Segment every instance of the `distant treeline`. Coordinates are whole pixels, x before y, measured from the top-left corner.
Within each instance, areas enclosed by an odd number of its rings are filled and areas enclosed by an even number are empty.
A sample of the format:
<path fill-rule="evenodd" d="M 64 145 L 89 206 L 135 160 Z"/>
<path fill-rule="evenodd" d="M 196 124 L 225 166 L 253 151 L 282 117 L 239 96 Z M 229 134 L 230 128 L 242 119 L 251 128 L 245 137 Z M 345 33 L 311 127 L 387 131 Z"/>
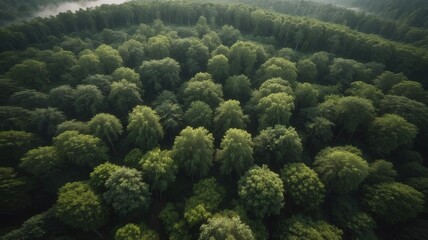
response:
<path fill-rule="evenodd" d="M 89 0 L 0 0 L 0 24 L 4 24 L 6 22 L 13 21 L 19 18 L 25 17 L 30 17 L 33 12 L 38 10 L 41 7 L 50 4 L 58 4 L 64 2 L 68 2 L 87 1 Z"/>
<path fill-rule="evenodd" d="M 376 14 L 383 17 L 398 20 L 412 26 L 428 28 L 428 1 L 424 0 L 375 0 L 377 1 L 369 0 L 355 0 L 354 5 L 365 10 Z"/>
<path fill-rule="evenodd" d="M 305 52 L 328 51 L 343 57 L 355 59 L 367 62 L 375 61 L 386 65 L 387 69 L 405 73 L 412 79 L 423 80 L 428 76 L 428 55 L 427 50 L 409 45 L 386 40 L 378 36 L 361 33 L 340 25 L 325 23 L 315 20 L 300 17 L 284 15 L 245 5 L 231 5 L 207 4 L 174 1 L 176 2 L 129 2 L 125 4 L 114 6 L 104 6 L 91 10 L 81 10 L 74 14 L 70 12 L 46 19 L 36 19 L 30 22 L 12 26 L 7 28 L 0 29 L 0 51 L 23 49 L 31 43 L 43 44 L 50 35 L 57 36 L 68 33 L 84 31 L 99 31 L 105 28 L 116 28 L 141 23 L 149 23 L 158 18 L 169 24 L 184 24 L 191 25 L 195 24 L 200 16 L 204 16 L 211 22 L 221 25 L 229 24 L 245 33 L 250 33 L 257 36 L 272 37 L 280 47 L 288 47 Z"/>

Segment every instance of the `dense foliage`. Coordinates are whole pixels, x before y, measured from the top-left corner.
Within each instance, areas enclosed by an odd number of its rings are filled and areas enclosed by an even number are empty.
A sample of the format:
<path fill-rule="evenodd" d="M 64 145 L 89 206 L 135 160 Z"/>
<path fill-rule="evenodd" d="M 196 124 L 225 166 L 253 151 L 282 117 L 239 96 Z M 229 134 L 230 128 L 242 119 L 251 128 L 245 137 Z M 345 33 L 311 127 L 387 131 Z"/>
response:
<path fill-rule="evenodd" d="M 0 228 L 1 239 L 168 239 L 176 240 L 207 239 L 428 239 L 428 167 L 426 161 L 428 140 L 427 43 L 425 26 L 401 19 L 390 20 L 329 5 L 304 1 L 241 1 L 237 4 L 195 1 L 155 1 L 137 0 L 118 5 L 104 5 L 96 8 L 62 13 L 53 17 L 14 24 L 0 29 L 0 218 L 8 220 Z M 406 8 L 402 15 L 422 19 Z M 387 16 L 372 5 L 366 5 L 381 16 Z M 392 7 L 394 0 L 384 0 L 388 5 Z"/>

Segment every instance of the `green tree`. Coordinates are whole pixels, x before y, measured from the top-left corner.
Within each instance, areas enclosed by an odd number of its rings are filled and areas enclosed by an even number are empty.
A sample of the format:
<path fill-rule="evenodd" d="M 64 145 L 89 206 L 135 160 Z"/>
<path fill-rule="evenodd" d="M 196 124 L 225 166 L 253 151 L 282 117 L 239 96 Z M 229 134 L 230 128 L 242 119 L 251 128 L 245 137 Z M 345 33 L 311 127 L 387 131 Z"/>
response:
<path fill-rule="evenodd" d="M 152 190 L 158 190 L 160 194 L 165 191 L 170 183 L 173 183 L 175 180 L 175 176 L 177 171 L 177 167 L 174 161 L 171 157 L 170 152 L 166 150 L 162 151 L 158 148 L 157 148 L 148 152 L 144 155 L 139 163 L 143 176 L 147 181 L 150 185 Z"/>
<path fill-rule="evenodd" d="M 58 135 L 66 131 L 76 131 L 83 134 L 89 134 L 89 129 L 87 123 L 79 121 L 76 121 L 74 118 L 73 120 L 65 121 L 57 125 L 56 135 Z"/>
<path fill-rule="evenodd" d="M 245 172 L 252 166 L 254 162 L 253 156 L 253 145 L 251 137 L 249 133 L 244 130 L 232 128 L 227 130 L 223 138 L 221 143 L 220 148 L 217 153 L 217 159 L 221 163 L 220 170 L 222 174 L 227 175 L 231 174 L 233 172 L 240 176 Z"/>
<path fill-rule="evenodd" d="M 180 82 L 180 75 L 179 77 L 180 70 L 180 66 L 177 61 L 171 58 L 166 58 L 158 60 L 152 60 L 143 62 L 139 69 L 140 78 L 146 87 L 148 94 L 151 91 L 159 92 L 162 90 L 174 89 Z"/>
<path fill-rule="evenodd" d="M 92 85 L 78 85 L 76 88 L 74 105 L 76 113 L 83 118 L 87 119 L 99 112 L 103 107 L 104 102 L 104 97 L 101 92 L 96 86 Z"/>
<path fill-rule="evenodd" d="M 39 178 L 49 177 L 53 176 L 59 172 L 62 168 L 64 164 L 64 160 L 60 158 L 55 148 L 51 146 L 47 146 L 45 147 L 41 147 L 33 149 L 27 152 L 21 160 L 20 167 L 26 171 Z"/>
<path fill-rule="evenodd" d="M 279 214 L 280 209 L 283 207 L 284 193 L 284 185 L 278 174 L 272 172 L 265 164 L 262 167 L 256 166 L 247 171 L 241 178 L 238 183 L 238 194 L 240 199 L 248 211 L 253 213 L 255 216 L 260 217 L 268 216 L 274 214 Z"/>
<path fill-rule="evenodd" d="M 137 87 L 140 88 L 142 87 L 142 83 L 141 83 L 139 74 L 134 71 L 133 69 L 124 67 L 119 67 L 113 72 L 111 76 L 113 81 L 115 81 L 117 82 L 123 79 L 127 80 L 128 82 L 136 84 Z"/>
<path fill-rule="evenodd" d="M 361 81 L 352 82 L 350 88 L 346 90 L 346 94 L 353 96 L 364 98 L 372 101 L 375 105 L 379 103 L 379 102 L 383 97 L 384 96 L 381 90 L 377 89 L 375 86 L 365 83 Z"/>
<path fill-rule="evenodd" d="M 106 211 L 103 205 L 101 197 L 95 194 L 88 184 L 81 182 L 66 183 L 63 187 L 60 187 L 57 200 L 55 207 L 55 213 L 58 218 L 65 223 L 73 227 L 82 229 L 86 231 L 96 229 L 104 224 L 107 220 Z"/>
<path fill-rule="evenodd" d="M 180 166 L 185 169 L 186 173 L 190 176 L 197 176 L 202 177 L 207 175 L 210 168 L 213 164 L 214 150 L 213 138 L 212 134 L 208 132 L 205 128 L 201 127 L 196 128 L 188 127 L 181 131 L 179 136 L 176 137 L 174 143 L 172 150 L 172 155 L 173 159 L 177 161 Z"/>
<path fill-rule="evenodd" d="M 147 209 L 150 203 L 150 196 L 151 196 L 148 185 L 143 182 L 141 172 L 131 168 L 121 167 L 121 168 L 113 172 L 107 180 L 105 184 L 107 191 L 103 195 L 106 202 L 111 205 L 116 212 L 121 216 L 125 216 L 132 213 Z"/>
<path fill-rule="evenodd" d="M 95 167 L 93 171 L 90 174 L 90 178 L 89 183 L 93 189 L 100 191 L 105 191 L 106 189 L 105 184 L 106 182 L 112 174 L 113 173 L 119 169 L 120 169 L 120 166 L 113 164 L 109 162 L 105 162 Z"/>
<path fill-rule="evenodd" d="M 141 160 L 144 154 L 139 148 L 135 148 L 131 150 L 130 150 L 126 155 L 123 161 L 124 161 L 127 166 L 134 167 L 138 167 L 139 163 Z"/>
<path fill-rule="evenodd" d="M 324 201 L 325 193 L 325 189 L 323 184 L 318 177 L 317 173 L 302 163 L 293 163 L 291 164 L 286 164 L 280 173 L 281 178 L 284 183 L 285 190 L 292 203 L 297 205 L 305 210 L 312 210 L 318 208 L 320 204 Z"/>
<path fill-rule="evenodd" d="M 76 90 L 71 87 L 68 85 L 64 85 L 54 88 L 49 91 L 49 96 L 48 98 L 50 106 L 51 106 L 55 107 L 68 114 L 69 114 L 73 113 L 74 103 L 76 95 Z"/>
<path fill-rule="evenodd" d="M 2 166 L 15 165 L 15 160 L 19 160 L 27 151 L 38 146 L 40 141 L 35 134 L 22 131 L 8 130 L 10 131 L 0 131 L 0 155 L 2 156 L 1 160 Z"/>
<path fill-rule="evenodd" d="M 118 51 L 110 46 L 105 44 L 101 44 L 95 51 L 95 53 L 99 58 L 99 60 L 103 69 L 106 74 L 111 74 L 115 71 L 114 70 L 122 66 L 123 61 Z"/>
<path fill-rule="evenodd" d="M 370 124 L 367 131 L 368 132 L 367 141 L 368 145 L 377 153 L 382 154 L 388 154 L 395 149 L 400 146 L 410 145 L 416 137 L 418 130 L 416 126 L 408 122 L 403 118 L 397 115 L 393 114 L 386 114 L 381 117 L 378 117 L 373 121 Z"/>
<path fill-rule="evenodd" d="M 316 64 L 315 64 L 309 59 L 298 61 L 296 67 L 298 71 L 297 78 L 300 82 L 314 82 L 317 78 L 318 72 Z"/>
<path fill-rule="evenodd" d="M 227 78 L 224 87 L 224 94 L 227 100 L 228 99 L 235 99 L 241 102 L 241 104 L 244 104 L 244 102 L 248 101 L 251 95 L 252 90 L 251 89 L 251 83 L 249 79 L 244 75 L 236 75 Z"/>
<path fill-rule="evenodd" d="M 263 98 L 258 102 L 257 108 L 261 114 L 260 113 L 259 125 L 259 129 L 263 129 L 274 126 L 278 124 L 283 125 L 288 125 L 292 112 L 294 109 L 294 97 L 286 93 L 273 93 Z"/>
<path fill-rule="evenodd" d="M 209 105 L 201 101 L 195 101 L 193 102 L 192 102 L 187 110 L 184 114 L 184 119 L 187 125 L 188 125 L 195 128 L 198 127 L 203 127 L 207 129 L 210 129 L 212 125 L 213 117 L 213 112 Z"/>
<path fill-rule="evenodd" d="M 315 107 L 318 102 L 319 91 L 313 87 L 310 83 L 298 83 L 295 89 L 295 108 L 298 109 L 306 108 L 311 107 Z"/>
<path fill-rule="evenodd" d="M 93 85 L 97 87 L 102 93 L 104 96 L 108 96 L 111 90 L 111 84 L 113 81 L 112 77 L 109 75 L 97 74 L 93 74 L 95 75 L 90 75 L 83 79 L 82 84 L 87 85 Z"/>
<path fill-rule="evenodd" d="M 102 140 L 98 138 L 91 135 L 80 134 L 79 132 L 75 131 L 67 131 L 53 138 L 53 143 L 60 157 L 72 162 L 79 166 L 84 166 L 88 165 L 93 167 L 97 165 L 101 162 L 108 160 L 108 156 L 107 154 L 108 150 Z"/>
<path fill-rule="evenodd" d="M 257 78 L 257 86 L 258 86 L 268 79 L 275 78 L 281 78 L 289 82 L 293 87 L 296 83 L 297 75 L 297 69 L 295 64 L 287 59 L 283 58 L 274 57 L 269 59 L 259 67 L 261 68 L 256 72 Z"/>
<path fill-rule="evenodd" d="M 256 43 L 250 42 L 238 41 L 232 45 L 230 49 L 229 58 L 231 74 L 237 75 L 241 74 L 245 74 L 247 76 L 251 76 L 254 72 L 257 67 L 265 60 L 266 54 L 261 46 L 254 44 Z"/>
<path fill-rule="evenodd" d="M 199 36 L 200 37 L 201 37 L 207 33 L 210 30 L 208 24 L 207 25 L 207 20 L 204 16 L 200 16 L 197 22 L 195 27 L 197 32 L 198 32 Z"/>
<path fill-rule="evenodd" d="M 228 25 L 224 25 L 221 29 L 219 33 L 219 36 L 221 40 L 221 42 L 227 46 L 231 46 L 239 40 L 241 39 L 241 35 L 239 30 L 236 29 L 232 26 Z"/>
<path fill-rule="evenodd" d="M 144 152 L 152 149 L 158 145 L 159 140 L 161 140 L 163 136 L 163 131 L 162 127 L 160 123 L 160 118 L 154 110 L 149 107 L 145 106 L 136 106 L 130 114 L 129 117 L 127 129 L 128 133 L 128 141 L 132 144 L 139 147 Z"/>
<path fill-rule="evenodd" d="M 137 105 L 143 103 L 140 94 L 141 90 L 139 89 L 135 83 L 132 83 L 124 79 L 117 82 L 111 83 L 111 91 L 108 97 L 108 99 L 115 112 L 116 112 L 121 116 L 125 115 L 131 111 Z"/>
<path fill-rule="evenodd" d="M 11 68 L 7 74 L 10 78 L 28 87 L 37 89 L 41 89 L 49 82 L 48 75 L 48 70 L 46 64 L 42 62 L 34 60 L 25 60 L 20 63 L 15 65 Z"/>
<path fill-rule="evenodd" d="M 123 133 L 123 128 L 121 122 L 113 115 L 105 113 L 101 113 L 96 115 L 88 122 L 88 127 L 91 134 L 101 139 L 106 140 L 108 141 L 114 151 L 115 151 L 115 147 L 114 146 L 113 141 L 117 140 L 119 136 Z"/>
<path fill-rule="evenodd" d="M 182 125 L 183 112 L 180 105 L 177 103 L 172 101 L 166 100 L 167 101 L 163 101 L 160 105 L 156 106 L 155 110 L 160 117 L 160 121 L 163 128 L 167 134 L 171 138 L 176 135 L 177 131 L 179 130 Z"/>
<path fill-rule="evenodd" d="M 31 184 L 27 178 L 22 177 L 18 177 L 16 172 L 13 168 L 5 167 L 0 167 L 0 211 L 5 212 L 16 212 L 20 210 L 24 209 L 31 205 L 32 200 L 31 189 Z"/>
<path fill-rule="evenodd" d="M 222 136 L 228 129 L 232 128 L 245 129 L 246 123 L 248 120 L 248 116 L 244 115 L 243 111 L 238 100 L 228 100 L 227 101 L 220 103 L 219 107 L 216 109 L 214 119 L 213 118 L 214 128 L 217 136 Z"/>
<path fill-rule="evenodd" d="M 393 86 L 403 81 L 407 81 L 408 80 L 406 76 L 402 73 L 395 74 L 395 73 L 387 71 L 385 71 L 385 72 L 378 76 L 374 81 L 375 85 L 385 94 L 392 89 Z"/>
<path fill-rule="evenodd" d="M 277 233 L 276 239 L 285 240 L 299 239 L 303 240 L 324 239 L 334 240 L 338 240 L 342 239 L 343 232 L 340 229 L 321 220 L 315 221 L 307 217 L 304 217 L 299 215 L 295 215 L 290 218 L 282 223 L 281 224 L 278 232 Z"/>
<path fill-rule="evenodd" d="M 392 224 L 405 221 L 414 218 L 423 210 L 424 202 L 424 198 L 423 194 L 416 190 L 414 188 L 404 184 L 396 182 L 389 182 L 367 187 L 367 188 L 363 197 L 363 201 L 371 212 L 378 218 L 388 223 Z"/>
<path fill-rule="evenodd" d="M 217 215 L 209 219 L 207 223 L 202 225 L 200 229 L 200 234 L 198 240 L 211 240 L 234 239 L 239 239 L 251 240 L 255 239 L 255 238 L 249 226 L 242 222 L 238 216 L 230 217 L 223 216 Z"/>
<path fill-rule="evenodd" d="M 349 96 L 340 98 L 337 102 L 336 108 L 337 120 L 340 125 L 342 125 L 343 129 L 350 133 L 354 133 L 358 127 L 365 123 L 369 122 L 373 119 L 374 111 L 375 110 L 371 101 L 363 98 L 357 97 Z"/>
<path fill-rule="evenodd" d="M 207 103 L 211 107 L 217 107 L 219 103 L 223 101 L 223 96 L 222 87 L 220 84 L 216 84 L 211 80 L 204 80 L 202 81 L 192 81 L 187 83 L 183 91 L 183 95 L 186 105 L 191 105 L 189 104 L 195 101 L 201 101 Z"/>
<path fill-rule="evenodd" d="M 255 155 L 256 159 L 270 164 L 274 163 L 278 164 L 282 167 L 284 163 L 289 162 L 298 162 L 302 159 L 302 155 L 303 149 L 302 142 L 299 136 L 296 131 L 293 127 L 286 127 L 282 125 L 275 125 L 275 128 L 269 127 L 261 131 L 258 136 L 254 137 L 254 147 Z"/>
<path fill-rule="evenodd" d="M 209 59 L 208 61 L 207 72 L 211 74 L 216 82 L 221 82 L 219 83 L 225 82 L 229 75 L 229 60 L 223 55 L 216 55 Z"/>
<path fill-rule="evenodd" d="M 142 237 L 142 233 L 140 227 L 132 223 L 129 223 L 118 229 L 116 231 L 114 239 L 117 240 L 136 240 L 143 239 Z"/>
<path fill-rule="evenodd" d="M 398 175 L 397 171 L 395 170 L 393 165 L 392 163 L 385 160 L 377 160 L 369 164 L 369 174 L 365 180 L 365 183 L 373 184 L 377 184 L 385 182 L 393 182 Z"/>
<path fill-rule="evenodd" d="M 150 59 L 160 59 L 164 58 L 169 57 L 170 53 L 170 41 L 167 36 L 162 35 L 158 35 L 148 39 L 147 47 L 145 49 L 147 54 Z"/>
<path fill-rule="evenodd" d="M 52 108 L 48 107 L 50 108 L 45 108 L 35 109 L 35 110 L 31 112 L 31 125 L 36 132 L 43 136 L 51 137 L 56 133 L 57 125 L 65 121 L 65 117 L 63 113 L 55 108 Z"/>
<path fill-rule="evenodd" d="M 323 150 L 316 155 L 314 164 L 314 168 L 321 180 L 326 186 L 327 189 L 339 193 L 348 193 L 357 189 L 358 187 L 368 175 L 369 171 L 368 163 L 360 156 L 345 148 L 337 147 L 331 149 L 330 147 Z"/>
<path fill-rule="evenodd" d="M 24 130 L 28 129 L 31 121 L 31 112 L 28 110 L 20 107 L 6 106 L 0 106 L 0 129 L 5 130 Z"/>
<path fill-rule="evenodd" d="M 43 108 L 47 106 L 48 104 L 48 95 L 44 93 L 38 91 L 32 90 L 25 90 L 21 91 L 18 91 L 11 95 L 9 99 L 9 103 L 14 106 L 17 106 L 29 109 L 39 108 Z"/>
<path fill-rule="evenodd" d="M 207 71 L 206 70 L 207 64 L 209 57 L 209 51 L 208 47 L 207 47 L 200 42 L 199 41 L 191 44 L 185 54 L 186 58 L 186 67 L 189 74 L 189 75 L 193 75 L 199 72 Z"/>
<path fill-rule="evenodd" d="M 424 89 L 421 83 L 413 81 L 403 81 L 399 83 L 395 85 L 394 85 L 388 93 L 392 95 L 404 96 L 410 99 L 422 102 L 426 101 L 426 94 Z"/>

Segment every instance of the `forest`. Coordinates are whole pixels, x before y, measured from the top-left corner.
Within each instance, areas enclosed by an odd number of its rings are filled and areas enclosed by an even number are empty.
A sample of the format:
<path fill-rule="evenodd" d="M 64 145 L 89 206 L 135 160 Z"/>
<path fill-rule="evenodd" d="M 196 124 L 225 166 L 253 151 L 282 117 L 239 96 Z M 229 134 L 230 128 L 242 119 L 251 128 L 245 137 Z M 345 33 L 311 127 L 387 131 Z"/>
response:
<path fill-rule="evenodd" d="M 428 26 L 405 21 L 417 9 L 409 7 L 401 13 L 402 18 L 387 18 L 388 7 L 399 1 L 385 0 L 383 7 L 364 2 L 367 12 L 358 12 L 335 5 L 308 1 L 251 0 L 235 1 L 169 1 L 134 0 L 125 3 L 64 12 L 48 18 L 36 18 L 0 27 L 0 240 L 101 239 L 128 240 L 342 240 L 428 240 L 428 131 Z M 23 12 L 20 1 L 0 1 L 0 5 L 17 10 L 8 17 L 19 19 Z M 52 1 L 32 1 L 34 9 Z"/>

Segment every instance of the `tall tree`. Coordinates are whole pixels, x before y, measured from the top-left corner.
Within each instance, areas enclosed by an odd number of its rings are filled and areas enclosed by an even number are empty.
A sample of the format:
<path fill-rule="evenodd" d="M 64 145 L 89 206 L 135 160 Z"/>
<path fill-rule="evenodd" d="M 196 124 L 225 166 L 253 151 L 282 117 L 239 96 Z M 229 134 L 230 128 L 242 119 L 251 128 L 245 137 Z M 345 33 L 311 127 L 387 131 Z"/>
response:
<path fill-rule="evenodd" d="M 187 124 L 192 127 L 196 128 L 197 127 L 203 127 L 207 129 L 211 129 L 213 118 L 213 112 L 209 105 L 201 101 L 192 101 L 189 107 L 184 114 L 184 119 L 186 123 Z"/>
<path fill-rule="evenodd" d="M 245 129 L 246 123 L 248 120 L 248 116 L 244 115 L 243 111 L 238 100 L 228 100 L 221 103 L 215 112 L 214 120 L 213 120 L 216 136 L 222 136 L 228 129 L 232 128 Z"/>
<path fill-rule="evenodd" d="M 15 65 L 11 68 L 7 74 L 12 79 L 28 87 L 38 89 L 42 89 L 48 82 L 49 84 L 47 65 L 43 62 L 32 60 L 25 60 L 20 63 Z"/>
<path fill-rule="evenodd" d="M 173 159 L 179 163 L 181 168 L 184 168 L 187 174 L 192 177 L 197 176 L 202 177 L 207 175 L 210 168 L 213 164 L 214 150 L 213 138 L 212 134 L 208 132 L 205 128 L 201 127 L 195 128 L 187 127 L 181 131 L 179 136 L 176 137 L 172 150 L 172 155 Z"/>
<path fill-rule="evenodd" d="M 164 133 L 162 127 L 160 123 L 160 118 L 154 110 L 149 107 L 145 106 L 136 106 L 129 115 L 128 126 L 127 125 L 128 136 L 128 140 L 130 144 L 137 146 L 145 152 L 152 149 L 158 145 L 159 140 L 161 140 Z"/>
<path fill-rule="evenodd" d="M 284 185 L 278 174 L 271 171 L 269 169 L 265 164 L 262 167 L 256 166 L 247 171 L 244 176 L 242 176 L 238 183 L 238 194 L 240 198 L 247 210 L 255 215 L 255 216 L 260 217 L 279 214 L 280 209 L 283 207 L 284 193 Z"/>
<path fill-rule="evenodd" d="M 114 70 L 122 66 L 123 61 L 118 51 L 110 46 L 105 44 L 101 44 L 95 51 L 95 53 L 99 58 L 99 60 L 103 69 L 106 74 L 111 74 L 115 71 Z"/>
<path fill-rule="evenodd" d="M 142 103 L 141 94 L 140 95 L 141 89 L 134 83 L 132 83 L 124 79 L 117 82 L 113 82 L 111 85 L 111 91 L 108 97 L 108 99 L 115 112 L 121 116 L 125 115 L 131 111 L 137 105 Z"/>
<path fill-rule="evenodd" d="M 64 159 L 60 158 L 55 148 L 51 146 L 41 147 L 33 149 L 27 152 L 21 160 L 20 167 L 26 171 L 39 178 L 51 177 L 58 173 L 62 168 L 64 164 Z"/>
<path fill-rule="evenodd" d="M 88 122 L 88 127 L 91 134 L 102 139 L 107 141 L 111 146 L 114 151 L 116 151 L 113 142 L 118 139 L 119 135 L 121 135 L 123 131 L 123 128 L 121 122 L 113 115 L 105 113 L 101 113 L 96 115 Z"/>
<path fill-rule="evenodd" d="M 200 229 L 200 234 L 198 240 L 211 240 L 232 239 L 239 239 L 254 240 L 255 238 L 249 226 L 242 222 L 239 216 L 229 217 L 218 215 L 208 219 L 207 223 L 202 225 Z"/>

